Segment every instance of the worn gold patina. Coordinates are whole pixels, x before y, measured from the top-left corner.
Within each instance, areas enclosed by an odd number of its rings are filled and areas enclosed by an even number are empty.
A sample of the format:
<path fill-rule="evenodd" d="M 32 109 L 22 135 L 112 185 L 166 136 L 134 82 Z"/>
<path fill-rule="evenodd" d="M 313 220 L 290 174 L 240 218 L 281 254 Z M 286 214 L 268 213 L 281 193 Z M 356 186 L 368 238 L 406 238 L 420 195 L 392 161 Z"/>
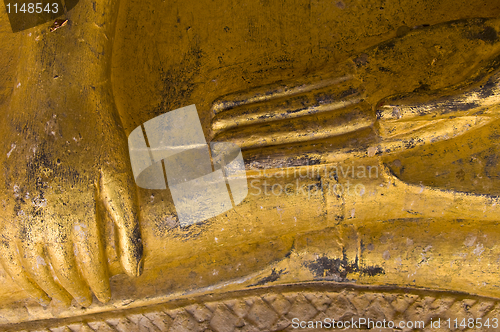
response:
<path fill-rule="evenodd" d="M 54 21 L 13 33 L 5 12 L 0 13 L 0 101 L 2 134 L 0 196 L 3 207 L 1 221 L 0 323 L 3 330 L 67 329 L 76 331 L 147 328 L 161 330 L 199 329 L 230 330 L 234 328 L 272 330 L 291 328 L 291 319 L 353 315 L 383 319 L 482 317 L 494 318 L 499 309 L 499 203 L 500 5 L 494 1 L 365 1 L 203 2 L 84 0 L 59 18 L 61 24 L 51 31 Z M 169 190 L 137 189 L 131 171 L 126 137 L 132 130 L 160 114 L 195 103 L 208 140 L 234 142 L 242 148 L 247 170 L 249 194 L 234 210 L 189 227 L 179 226 Z M 420 311 L 429 298 L 434 305 Z"/>

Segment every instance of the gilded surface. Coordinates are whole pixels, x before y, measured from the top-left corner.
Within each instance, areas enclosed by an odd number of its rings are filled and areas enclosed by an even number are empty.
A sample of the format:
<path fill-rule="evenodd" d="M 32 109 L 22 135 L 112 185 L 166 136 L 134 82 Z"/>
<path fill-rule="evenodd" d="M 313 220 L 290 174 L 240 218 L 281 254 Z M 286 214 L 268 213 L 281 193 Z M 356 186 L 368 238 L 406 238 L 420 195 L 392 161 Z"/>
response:
<path fill-rule="evenodd" d="M 291 329 L 292 318 L 316 319 L 353 316 L 392 319 L 470 318 L 495 317 L 498 311 L 499 202 L 500 4 L 494 1 L 287 1 L 276 2 L 83 0 L 55 21 L 13 33 L 6 12 L 0 12 L 0 129 L 4 143 L 0 150 L 1 254 L 0 325 L 7 330 L 89 331 L 94 330 L 270 330 Z M 127 144 L 129 132 L 160 114 L 195 103 L 207 141 L 233 142 L 242 148 L 249 190 L 246 200 L 226 213 L 191 226 L 180 227 L 169 190 L 140 189 L 134 183 Z"/>

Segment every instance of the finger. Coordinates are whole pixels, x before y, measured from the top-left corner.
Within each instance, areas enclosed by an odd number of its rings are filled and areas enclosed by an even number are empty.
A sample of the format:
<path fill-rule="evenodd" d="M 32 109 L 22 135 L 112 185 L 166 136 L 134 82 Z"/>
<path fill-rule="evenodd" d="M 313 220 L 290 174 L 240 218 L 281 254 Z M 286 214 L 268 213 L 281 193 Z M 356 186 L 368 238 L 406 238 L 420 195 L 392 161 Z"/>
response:
<path fill-rule="evenodd" d="M 101 178 L 101 197 L 105 207 L 109 215 L 117 228 L 119 253 L 121 264 L 126 273 L 131 276 L 138 276 L 142 273 L 143 255 L 143 249 L 138 219 L 137 198 L 136 189 L 131 172 L 115 173 L 111 175 L 104 171 Z"/>
<path fill-rule="evenodd" d="M 70 242 L 64 242 L 60 243 L 54 242 L 47 245 L 47 252 L 53 269 L 60 283 L 64 288 L 67 291 L 74 297 L 79 304 L 85 307 L 92 305 L 92 295 L 88 286 L 83 280 L 78 270 L 73 251 L 73 244 Z"/>
<path fill-rule="evenodd" d="M 71 304 L 72 299 L 71 295 L 60 286 L 54 279 L 49 267 L 49 263 L 45 256 L 42 244 L 34 244 L 27 241 L 22 244 L 21 253 L 26 269 L 31 275 L 34 280 L 49 296 L 58 301 L 62 302 L 63 305 L 68 306 Z"/>
<path fill-rule="evenodd" d="M 424 116 L 439 116 L 464 115 L 477 112 L 477 110 L 492 106 L 498 103 L 498 95 L 500 91 L 500 71 L 490 78 L 487 85 L 469 89 L 463 93 L 452 95 L 442 95 L 438 90 L 430 102 L 428 94 L 410 94 L 400 99 L 389 100 L 389 103 L 384 103 L 377 108 L 377 118 L 381 121 L 394 121 L 398 120 L 402 121 L 406 120 L 425 119 Z M 487 115 L 489 109 L 483 110 Z"/>
<path fill-rule="evenodd" d="M 107 264 L 103 250 L 98 224 L 98 220 L 94 209 L 89 209 L 93 213 L 87 213 L 85 219 L 81 223 L 74 226 L 74 232 L 73 236 L 75 245 L 75 254 L 78 261 L 84 278 L 87 282 L 99 301 L 105 303 L 109 301 L 111 297 Z"/>
<path fill-rule="evenodd" d="M 215 101 L 212 105 L 210 112 L 211 117 L 221 113 L 226 112 L 240 106 L 258 103 L 282 98 L 310 92 L 315 90 L 319 90 L 330 86 L 334 86 L 352 79 L 351 75 L 347 74 L 342 76 L 326 78 L 320 76 L 314 75 L 298 80 L 291 80 L 287 82 L 281 82 L 269 85 L 258 87 L 242 93 L 241 92 L 229 94 Z"/>
<path fill-rule="evenodd" d="M 250 103 L 235 107 L 229 110 L 222 112 L 211 121 L 212 136 L 215 136 L 221 132 L 232 128 L 250 125 L 263 124 L 275 121 L 285 120 L 317 114 L 325 112 L 337 111 L 351 105 L 359 103 L 362 99 L 361 93 L 360 82 L 351 80 L 347 80 L 318 89 L 314 91 L 306 91 L 307 93 L 301 93 L 295 96 L 291 96 L 285 99 L 270 100 L 265 103 Z M 270 96 L 273 92 L 269 90 L 265 96 Z"/>
<path fill-rule="evenodd" d="M 10 277 L 33 298 L 38 301 L 41 305 L 46 306 L 50 303 L 50 299 L 44 291 L 35 283 L 31 279 L 24 269 L 19 259 L 15 243 L 4 240 L 0 242 L 0 258 L 2 265 Z"/>
<path fill-rule="evenodd" d="M 301 118 L 292 118 L 286 121 L 277 121 L 273 126 L 271 131 L 269 126 L 255 125 L 234 128 L 223 132 L 214 137 L 214 141 L 229 142 L 236 144 L 243 150 L 266 147 L 275 145 L 299 143 L 314 140 L 324 139 L 351 133 L 371 127 L 375 121 L 375 118 L 370 105 L 366 103 L 359 103 L 358 107 L 350 106 L 332 113 L 320 113 L 313 116 L 305 116 Z"/>

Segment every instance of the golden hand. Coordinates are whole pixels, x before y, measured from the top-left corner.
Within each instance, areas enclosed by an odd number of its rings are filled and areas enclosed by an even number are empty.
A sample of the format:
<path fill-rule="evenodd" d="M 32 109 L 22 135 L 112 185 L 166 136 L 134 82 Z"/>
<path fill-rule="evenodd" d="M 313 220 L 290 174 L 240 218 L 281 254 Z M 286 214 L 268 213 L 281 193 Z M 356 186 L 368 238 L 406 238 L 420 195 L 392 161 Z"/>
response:
<path fill-rule="evenodd" d="M 362 157 L 401 151 L 421 145 L 452 138 L 491 122 L 497 117 L 500 100 L 500 42 L 496 36 L 500 30 L 500 19 L 484 20 L 461 20 L 408 31 L 406 35 L 398 37 L 370 48 L 333 68 L 306 77 L 256 88 L 223 96 L 212 104 L 211 113 L 212 119 L 210 136 L 216 141 L 232 141 L 247 150 L 245 159 L 262 167 L 289 166 L 301 165 L 301 157 L 305 152 L 317 163 L 326 163 L 351 157 Z M 269 155 L 277 156 L 271 165 Z M 282 147 L 293 144 L 295 149 Z"/>
<path fill-rule="evenodd" d="M 97 11 L 91 9 L 92 3 L 83 3 L 68 14 L 69 24 L 53 32 L 39 27 L 23 31 L 24 47 L 18 71 L 18 79 L 7 114 L 0 122 L 0 131 L 4 144 L 0 156 L 3 171 L 0 183 L 0 201 L 4 207 L 0 225 L 2 265 L 14 280 L 31 295 L 44 304 L 52 297 L 68 305 L 74 297 L 80 305 L 87 306 L 92 303 L 92 291 L 102 303 L 110 299 L 108 263 L 104 253 L 104 225 L 109 218 L 114 224 L 117 243 L 117 251 L 124 271 L 131 276 L 140 275 L 142 267 L 142 245 L 139 227 L 136 188 L 130 168 L 126 137 L 115 108 L 109 77 L 110 56 L 112 44 L 108 37 L 111 33 L 115 1 L 98 2 Z"/>

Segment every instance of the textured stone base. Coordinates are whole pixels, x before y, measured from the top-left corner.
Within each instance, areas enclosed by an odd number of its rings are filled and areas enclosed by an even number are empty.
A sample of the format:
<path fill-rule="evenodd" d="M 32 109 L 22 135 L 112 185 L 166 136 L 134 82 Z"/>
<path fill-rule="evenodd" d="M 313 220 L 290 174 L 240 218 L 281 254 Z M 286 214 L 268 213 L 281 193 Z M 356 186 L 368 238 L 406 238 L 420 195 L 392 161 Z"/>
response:
<path fill-rule="evenodd" d="M 122 332 L 139 331 L 215 331 L 219 332 L 242 331 L 306 331 L 322 330 L 313 328 L 295 329 L 293 321 L 323 321 L 327 318 L 344 321 L 361 318 L 370 319 L 374 321 L 393 321 L 396 325 L 401 321 L 424 321 L 425 329 L 371 329 L 381 331 L 497 331 L 492 326 L 479 329 L 458 327 L 448 328 L 444 322 L 449 318 L 458 321 L 481 318 L 482 322 L 500 317 L 500 304 L 497 300 L 458 293 L 450 293 L 411 289 L 390 289 L 355 287 L 349 286 L 341 287 L 337 284 L 319 283 L 279 286 L 232 292 L 215 295 L 207 295 L 145 307 L 66 319 L 41 321 L 7 327 L 5 331 L 50 331 L 54 332 L 99 331 L 118 331 Z M 430 328 L 430 322 L 441 319 L 441 328 Z"/>

